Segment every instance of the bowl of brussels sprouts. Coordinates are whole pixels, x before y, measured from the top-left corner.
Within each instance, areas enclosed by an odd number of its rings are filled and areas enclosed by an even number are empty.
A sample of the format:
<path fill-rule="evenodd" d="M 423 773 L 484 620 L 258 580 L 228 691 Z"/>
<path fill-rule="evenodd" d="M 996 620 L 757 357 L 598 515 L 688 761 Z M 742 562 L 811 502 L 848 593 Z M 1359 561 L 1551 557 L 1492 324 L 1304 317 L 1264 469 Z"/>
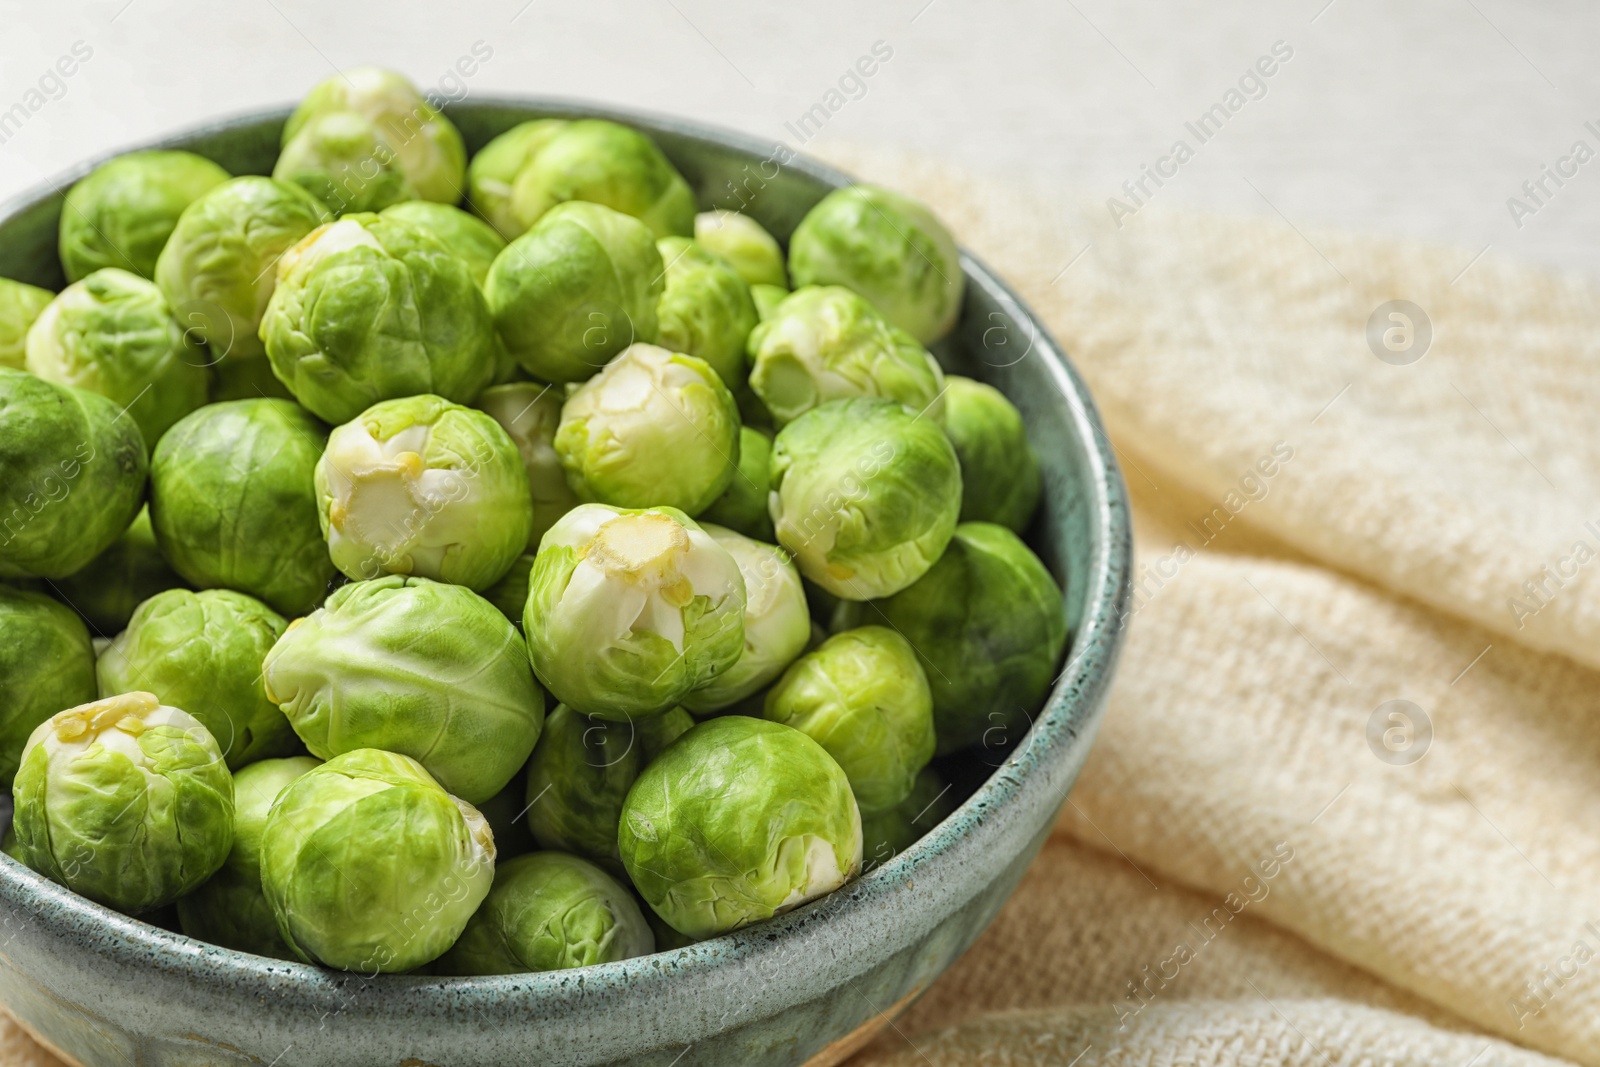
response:
<path fill-rule="evenodd" d="M 1111 450 L 1083 382 L 1032 314 L 922 204 L 752 139 L 675 120 L 561 101 L 472 99 L 438 110 L 399 76 L 368 67 L 328 79 L 293 109 L 226 120 L 82 167 L 0 208 L 0 771 L 12 787 L 0 806 L 0 1004 L 69 1063 L 100 1064 L 833 1064 L 871 1039 L 979 936 L 1042 845 L 1092 743 L 1120 646 L 1130 558 L 1127 506 Z"/>

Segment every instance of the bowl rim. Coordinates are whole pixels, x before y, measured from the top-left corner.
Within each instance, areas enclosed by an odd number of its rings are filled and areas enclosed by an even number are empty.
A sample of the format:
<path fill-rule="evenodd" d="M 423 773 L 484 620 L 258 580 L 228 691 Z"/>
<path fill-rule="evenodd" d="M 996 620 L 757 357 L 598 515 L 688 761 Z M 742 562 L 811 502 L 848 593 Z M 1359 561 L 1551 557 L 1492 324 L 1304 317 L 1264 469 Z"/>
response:
<path fill-rule="evenodd" d="M 1025 321 L 1068 415 L 1067 424 L 1087 460 L 1084 494 L 1094 548 L 1083 584 L 1083 609 L 1067 658 L 1022 747 L 992 772 L 960 806 L 912 846 L 839 890 L 782 916 L 679 949 L 566 971 L 450 978 L 419 975 L 367 975 L 272 959 L 203 942 L 141 921 L 85 899 L 0 853 L 0 901 L 66 933 L 91 935 L 95 952 L 111 964 L 159 971 L 180 980 L 193 978 L 197 962 L 217 981 L 247 981 L 263 994 L 298 996 L 311 1008 L 349 1005 L 351 981 L 376 987 L 367 1004 L 389 1015 L 448 1012 L 470 1002 L 528 1003 L 714 974 L 735 962 L 767 961 L 792 972 L 793 960 L 777 958 L 792 935 L 821 928 L 866 930 L 883 898 L 943 869 L 985 863 L 983 826 L 992 809 L 1009 808 L 1053 787 L 1051 771 L 1068 762 L 1074 743 L 1090 743 L 1121 646 L 1131 587 L 1131 527 L 1126 492 L 1113 450 L 1086 385 L 1057 342 L 1013 289 L 963 246 L 959 262 L 969 282 L 998 296 L 1015 319 Z M 856 182 L 851 175 L 777 142 L 675 116 L 557 96 L 474 95 L 440 110 L 504 109 L 539 114 L 603 118 L 760 157 L 782 148 L 791 156 L 783 165 L 836 188 Z M 131 151 L 188 148 L 196 139 L 286 119 L 293 107 L 280 105 L 213 119 L 92 157 L 0 202 L 0 225 L 64 192 L 99 164 Z M 866 961 L 853 968 L 849 956 L 823 951 L 831 973 L 850 979 L 867 969 Z M 752 996 L 721 1017 L 726 1029 L 761 1016 Z M 934 926 L 931 921 L 906 937 L 919 937 Z M 1063 787 L 1051 810 L 1066 801 Z"/>

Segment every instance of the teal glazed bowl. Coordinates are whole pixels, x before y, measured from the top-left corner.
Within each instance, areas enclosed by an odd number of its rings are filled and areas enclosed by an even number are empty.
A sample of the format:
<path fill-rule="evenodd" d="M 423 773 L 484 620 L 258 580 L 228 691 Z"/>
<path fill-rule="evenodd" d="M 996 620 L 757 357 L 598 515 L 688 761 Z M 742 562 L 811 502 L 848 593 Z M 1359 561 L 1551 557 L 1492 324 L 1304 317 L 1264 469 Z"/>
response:
<path fill-rule="evenodd" d="M 966 802 L 913 847 L 828 897 L 776 919 L 689 947 L 572 971 L 452 979 L 333 972 L 222 949 L 97 906 L 0 855 L 0 1000 L 34 1036 L 66 1060 L 92 1067 L 218 1067 L 224 1065 L 343 1067 L 524 1067 L 528 1064 L 773 1065 L 838 1063 L 874 1037 L 970 945 L 1001 907 L 1046 839 L 1095 735 L 1120 648 L 1130 569 L 1129 519 L 1123 484 L 1089 392 L 1060 349 L 1006 285 L 969 254 L 961 257 L 968 287 L 959 327 L 938 353 L 947 368 L 994 384 L 1021 409 L 1044 472 L 1044 504 L 1029 539 L 1062 583 L 1073 636 L 1066 662 L 1046 706 L 1023 737 L 979 751 Z M 694 187 L 701 205 L 744 209 L 783 239 L 817 200 L 849 178 L 770 143 L 670 119 L 549 100 L 489 100 L 446 108 L 472 150 L 524 119 L 549 116 L 610 118 L 653 136 Z M 0 275 L 60 289 L 56 235 L 63 194 L 95 164 L 89 163 L 0 208 Z M 271 172 L 285 109 L 211 124 L 144 147 L 181 148 L 207 155 L 234 174 Z"/>

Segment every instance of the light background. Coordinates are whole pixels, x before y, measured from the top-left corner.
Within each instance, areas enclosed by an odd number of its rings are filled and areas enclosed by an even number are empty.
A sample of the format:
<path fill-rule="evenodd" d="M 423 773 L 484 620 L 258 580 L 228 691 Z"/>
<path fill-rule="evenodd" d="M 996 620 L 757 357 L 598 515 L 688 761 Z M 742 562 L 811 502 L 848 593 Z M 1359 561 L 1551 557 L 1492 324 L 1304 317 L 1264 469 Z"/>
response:
<path fill-rule="evenodd" d="M 67 4 L 4 0 L 0 54 L 0 112 L 17 102 L 76 40 L 92 46 L 93 56 L 20 131 L 0 145 L 0 196 L 11 195 L 84 158 L 213 117 L 291 102 L 336 67 L 375 63 L 400 69 L 426 88 L 481 40 L 493 55 L 466 84 L 468 92 L 565 95 L 675 113 L 800 146 L 784 126 L 820 100 L 850 65 L 881 39 L 894 56 L 830 121 L 821 138 L 885 144 L 938 154 L 984 171 L 1021 174 L 1107 198 L 1159 156 L 1277 40 L 1293 48 L 1293 58 L 1158 195 L 1232 214 L 1276 215 L 1295 227 L 1328 224 L 1460 244 L 1465 265 L 1479 250 L 1593 272 L 1600 267 L 1600 159 L 1593 160 L 1518 228 L 1505 201 L 1582 138 L 1598 152 L 1600 68 L 1593 62 L 1600 12 L 1578 0 L 1519 5 L 1506 0 L 1296 0 L 1290 2 L 1059 0 L 811 0 L 803 4 L 758 4 L 724 0 L 391 2 L 324 0 L 101 0 Z"/>

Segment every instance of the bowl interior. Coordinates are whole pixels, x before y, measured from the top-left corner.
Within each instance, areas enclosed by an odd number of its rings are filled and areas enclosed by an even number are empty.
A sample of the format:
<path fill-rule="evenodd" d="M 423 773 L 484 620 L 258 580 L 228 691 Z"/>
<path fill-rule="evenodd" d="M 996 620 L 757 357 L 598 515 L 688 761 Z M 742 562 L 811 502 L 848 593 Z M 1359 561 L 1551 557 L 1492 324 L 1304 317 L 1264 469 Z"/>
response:
<path fill-rule="evenodd" d="M 543 1016 L 578 1011 L 585 998 L 627 991 L 642 1015 L 689 996 L 724 1002 L 720 1024 L 754 1022 L 778 1006 L 864 974 L 877 962 L 925 943 L 951 914 L 982 900 L 980 912 L 928 967 L 936 974 L 981 930 L 1042 840 L 1088 748 L 1117 651 L 1128 583 L 1128 523 L 1122 484 L 1086 390 L 1059 348 L 1004 284 L 964 253 L 967 293 L 958 329 L 935 349 L 945 369 L 990 382 L 1021 409 L 1045 478 L 1044 501 L 1028 540 L 1063 585 L 1072 635 L 1068 657 L 1048 704 L 1025 736 L 1005 738 L 945 767 L 967 798 L 959 809 L 909 850 L 833 895 L 764 924 L 672 952 L 569 972 L 468 979 L 343 975 L 217 948 L 94 905 L 0 856 L 0 901 L 52 930 L 52 936 L 119 967 L 141 967 L 151 986 L 202 1001 L 214 989 L 220 1006 L 241 981 L 257 996 L 285 999 L 300 1011 L 390 1022 L 419 1015 L 442 1018 L 469 1008 L 481 1019 L 525 1017 L 534 1001 Z M 488 100 L 448 107 L 471 151 L 517 123 L 539 117 L 605 117 L 637 126 L 655 139 L 694 188 L 701 206 L 745 210 L 784 241 L 807 210 L 848 176 L 775 145 L 670 119 L 564 102 Z M 0 275 L 59 290 L 64 283 L 55 246 L 64 191 L 102 160 L 95 160 L 0 208 Z M 182 148 L 210 157 L 234 174 L 271 173 L 287 109 L 220 122 L 146 147 Z M 766 1000 L 750 991 L 751 972 L 785 976 Z M 688 1023 L 677 1038 L 662 1030 L 659 1048 L 680 1047 L 698 1031 Z M 9 797 L 0 803 L 0 830 L 9 822 Z M 1008 881 L 996 900 L 983 897 L 997 882 Z M 624 1041 L 615 1050 L 638 1052 Z"/>

